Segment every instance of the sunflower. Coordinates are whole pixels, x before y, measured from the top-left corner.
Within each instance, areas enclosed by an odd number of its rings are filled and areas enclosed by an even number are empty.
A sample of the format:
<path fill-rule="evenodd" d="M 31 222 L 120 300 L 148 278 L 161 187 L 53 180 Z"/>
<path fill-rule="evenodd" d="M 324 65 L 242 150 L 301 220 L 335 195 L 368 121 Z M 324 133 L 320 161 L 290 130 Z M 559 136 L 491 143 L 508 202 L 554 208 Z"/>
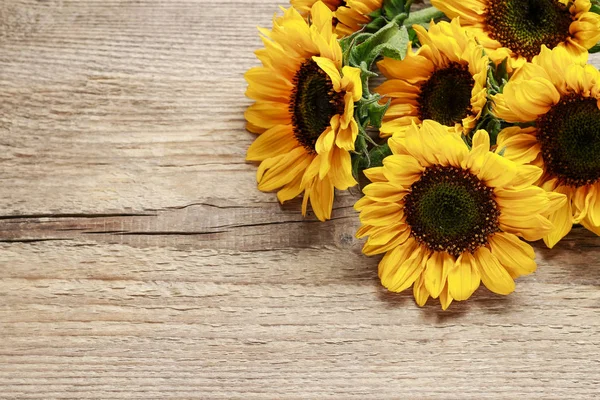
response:
<path fill-rule="evenodd" d="M 248 131 L 260 134 L 247 151 L 247 160 L 261 162 L 257 174 L 258 188 L 263 191 L 278 191 L 277 195 L 280 203 L 289 200 L 304 192 L 302 211 L 305 216 L 309 199 L 316 216 L 322 221 L 330 218 L 335 188 L 344 190 L 357 184 L 352 175 L 350 151 L 354 150 L 354 145 L 358 132 L 358 127 L 354 117 L 354 103 L 362 97 L 362 89 L 359 69 L 346 66 L 342 68 L 342 52 L 332 28 L 333 13 L 320 1 L 312 6 L 312 24 L 308 24 L 293 7 L 285 11 L 283 17 L 275 18 L 272 31 L 262 30 L 265 48 L 255 52 L 264 66 L 251 69 L 244 75 L 249 84 L 246 95 L 256 101 L 245 113 Z"/>
<path fill-rule="evenodd" d="M 356 203 L 362 225 L 357 234 L 358 238 L 369 237 L 362 251 L 367 255 L 386 253 L 379 265 L 379 276 L 383 285 L 390 291 L 399 292 L 413 286 L 414 297 L 421 307 L 429 297 L 439 298 L 443 309 L 447 308 L 453 300 L 467 300 L 482 282 L 491 292 L 506 295 L 515 289 L 514 278 L 534 272 L 536 268 L 533 249 L 518 237 L 536 241 L 550 231 L 552 223 L 543 215 L 565 202 L 564 196 L 547 192 L 532 184 L 541 176 L 542 170 L 534 166 L 518 164 L 490 151 L 490 140 L 486 131 L 478 130 L 473 137 L 473 147 L 470 151 L 459 135 L 449 133 L 443 125 L 427 119 L 420 128 L 414 124 L 406 132 L 404 137 L 392 137 L 388 142 L 393 154 L 384 160 L 383 166 L 367 170 L 366 175 L 373 182 L 364 188 L 364 197 Z"/>
<path fill-rule="evenodd" d="M 591 0 L 431 0 L 432 5 L 444 12 L 450 18 L 460 17 L 461 23 L 476 36 L 479 42 L 484 46 L 492 60 L 497 63 L 509 57 L 509 66 L 511 70 L 522 65 L 539 53 L 542 45 L 552 48 L 563 47 L 575 55 L 583 54 L 600 40 L 600 16 L 590 11 L 591 7 Z"/>
<path fill-rule="evenodd" d="M 548 49 L 544 47 L 539 55 L 519 69 L 505 86 L 503 93 L 494 97 L 496 116 L 510 122 L 526 124 L 504 129 L 498 137 L 498 148 L 507 158 L 541 167 L 545 171 L 537 184 L 547 190 L 565 194 L 568 200 L 565 205 L 550 216 L 555 228 L 543 240 L 551 248 L 571 230 L 573 223 L 579 223 L 600 236 L 600 74 L 596 68 L 585 64 L 585 59 L 574 56 L 563 48 Z"/>
<path fill-rule="evenodd" d="M 431 23 L 429 33 L 420 25 L 413 26 L 422 45 L 414 54 L 409 48 L 405 59 L 401 61 L 387 58 L 378 63 L 379 68 L 387 80 L 375 90 L 383 96 L 391 99 L 391 105 L 384 117 L 384 121 L 380 130 L 381 136 L 400 135 L 414 123 L 418 124 L 425 119 L 432 119 L 457 132 L 467 133 L 474 128 L 486 102 L 486 87 L 489 59 L 483 54 L 483 50 L 462 28 L 458 20 L 450 22 Z"/>
<path fill-rule="evenodd" d="M 339 37 L 345 37 L 361 29 L 363 25 L 368 24 L 371 20 L 370 14 L 382 7 L 383 0 L 323 0 L 323 2 L 334 14 L 334 28 Z M 310 15 L 311 8 L 318 0 L 290 0 L 291 5 L 295 8 L 306 18 Z"/>

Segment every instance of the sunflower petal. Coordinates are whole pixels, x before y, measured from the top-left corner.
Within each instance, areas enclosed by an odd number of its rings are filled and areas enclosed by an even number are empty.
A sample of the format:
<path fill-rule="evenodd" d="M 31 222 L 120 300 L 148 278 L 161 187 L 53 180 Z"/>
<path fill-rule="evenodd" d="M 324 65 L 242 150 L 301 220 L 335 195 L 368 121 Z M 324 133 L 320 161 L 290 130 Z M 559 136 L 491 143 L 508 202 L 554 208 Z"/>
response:
<path fill-rule="evenodd" d="M 491 291 L 498 294 L 507 295 L 513 292 L 515 288 L 515 284 L 513 279 L 505 268 L 500 263 L 496 257 L 485 247 L 481 247 L 476 252 L 474 256 L 478 263 L 481 275 L 481 279 L 485 286 Z"/>
<path fill-rule="evenodd" d="M 433 252 L 427 261 L 424 275 L 425 277 L 425 285 L 430 295 L 434 298 L 438 298 L 445 285 L 449 269 L 453 266 L 455 261 L 452 256 L 445 252 Z"/>
<path fill-rule="evenodd" d="M 518 238 L 517 236 L 503 232 L 499 232 L 492 236 L 489 241 L 492 254 L 497 258 L 500 263 L 508 272 L 513 279 L 525 275 L 533 273 L 537 267 L 535 260 L 535 254 L 533 248 L 528 244 Z"/>
<path fill-rule="evenodd" d="M 481 279 L 481 275 L 475 259 L 472 254 L 466 252 L 461 254 L 454 265 L 449 271 L 448 276 L 448 290 L 451 297 L 459 301 L 467 300 L 475 291 L 480 285 Z"/>

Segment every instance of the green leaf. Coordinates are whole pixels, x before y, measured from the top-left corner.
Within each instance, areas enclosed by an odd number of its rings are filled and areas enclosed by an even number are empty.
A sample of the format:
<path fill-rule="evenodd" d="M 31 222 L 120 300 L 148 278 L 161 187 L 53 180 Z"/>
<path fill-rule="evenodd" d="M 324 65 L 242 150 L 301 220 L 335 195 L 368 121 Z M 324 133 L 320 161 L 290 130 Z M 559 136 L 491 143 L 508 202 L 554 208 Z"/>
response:
<path fill-rule="evenodd" d="M 369 163 L 368 168 L 378 167 L 383 165 L 383 160 L 388 156 L 392 154 L 392 153 L 387 143 L 383 144 L 373 148 L 369 153 Z"/>
<path fill-rule="evenodd" d="M 368 115 L 371 126 L 378 129 L 381 127 L 383 118 L 391 103 L 391 100 L 387 100 L 389 101 L 383 105 L 376 101 L 372 103 L 368 106 Z"/>
<path fill-rule="evenodd" d="M 421 25 L 429 24 L 433 20 L 437 22 L 445 18 L 446 18 L 445 14 L 439 10 L 434 7 L 431 7 L 423 9 L 411 13 L 409 18 L 403 23 L 408 26 L 411 26 L 416 24 Z"/>
<path fill-rule="evenodd" d="M 398 59 L 402 59 L 406 53 L 409 41 L 408 33 L 405 26 L 400 28 L 394 20 L 385 26 L 376 33 L 359 44 L 351 47 L 348 60 L 350 65 L 355 66 L 359 66 L 364 62 L 369 70 L 373 63 L 379 56 L 383 55 Z M 403 14 L 399 19 L 406 18 L 406 14 Z"/>
<path fill-rule="evenodd" d="M 353 154 L 352 157 L 352 174 L 356 181 L 358 182 L 360 178 L 360 173 L 366 168 L 365 163 L 366 158 L 361 155 L 357 154 Z"/>
<path fill-rule="evenodd" d="M 350 65 L 350 55 L 353 48 L 357 45 L 363 42 L 373 35 L 365 32 L 358 31 L 347 37 L 339 41 L 342 50 L 343 60 L 343 65 Z"/>
<path fill-rule="evenodd" d="M 369 24 L 365 25 L 365 28 L 364 28 L 366 32 L 374 33 L 378 31 L 385 26 L 388 22 L 386 18 L 382 16 L 378 16 L 378 17 L 373 18 Z"/>
<path fill-rule="evenodd" d="M 406 12 L 405 4 L 405 0 L 384 0 L 383 7 L 382 6 L 383 14 L 390 20 L 394 19 L 398 15 Z"/>

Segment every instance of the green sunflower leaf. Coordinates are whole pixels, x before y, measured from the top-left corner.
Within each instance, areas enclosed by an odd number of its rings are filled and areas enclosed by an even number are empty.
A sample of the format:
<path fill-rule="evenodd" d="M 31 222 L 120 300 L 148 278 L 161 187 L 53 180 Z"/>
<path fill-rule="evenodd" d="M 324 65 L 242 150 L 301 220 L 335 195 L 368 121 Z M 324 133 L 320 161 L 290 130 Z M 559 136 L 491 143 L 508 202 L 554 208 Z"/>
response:
<path fill-rule="evenodd" d="M 407 12 L 405 0 L 384 0 L 382 10 L 382 14 L 386 16 L 388 20 L 392 20 L 398 15 Z M 412 3 L 412 1 L 408 2 Z"/>
<path fill-rule="evenodd" d="M 382 124 L 383 118 L 391 103 L 391 99 L 385 104 L 380 104 L 378 100 L 379 100 L 380 96 L 376 96 L 379 98 L 375 102 L 371 103 L 368 107 L 368 116 L 370 121 L 370 125 L 375 128 L 379 129 Z"/>
<path fill-rule="evenodd" d="M 378 167 L 383 165 L 383 160 L 387 157 L 392 154 L 391 150 L 386 142 L 383 144 L 373 148 L 369 153 L 369 163 L 368 168 Z"/>
<path fill-rule="evenodd" d="M 400 27 L 397 25 L 396 20 L 389 23 L 382 28 L 377 33 L 373 34 L 361 43 L 353 46 L 349 51 L 349 64 L 353 66 L 359 66 L 364 62 L 369 70 L 377 58 L 381 56 L 385 56 L 397 59 L 403 59 L 409 43 L 409 36 L 405 26 Z M 406 13 L 397 17 L 398 20 L 406 18 Z"/>

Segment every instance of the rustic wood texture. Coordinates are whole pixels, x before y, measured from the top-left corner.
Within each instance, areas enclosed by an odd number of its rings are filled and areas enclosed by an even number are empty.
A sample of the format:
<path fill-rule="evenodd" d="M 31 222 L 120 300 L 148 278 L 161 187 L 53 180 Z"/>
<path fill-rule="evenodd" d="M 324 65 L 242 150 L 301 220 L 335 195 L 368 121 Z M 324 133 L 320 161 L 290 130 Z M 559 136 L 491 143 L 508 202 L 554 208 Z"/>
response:
<path fill-rule="evenodd" d="M 590 399 L 600 394 L 600 238 L 578 227 L 552 252 L 537 244 L 539 272 L 518 280 L 515 294 L 501 298 L 481 288 L 469 302 L 455 303 L 444 313 L 435 300 L 420 310 L 408 294 L 390 294 L 380 286 L 376 274 L 377 258 L 363 257 L 356 239 L 357 217 L 352 208 L 357 192 L 338 195 L 332 220 L 324 224 L 300 215 L 298 201 L 279 207 L 274 195 L 258 192 L 255 183 L 256 166 L 244 162 L 244 153 L 254 137 L 244 130 L 245 86 L 242 74 L 257 63 L 252 51 L 260 46 L 256 25 L 269 26 L 278 0 L 5 0 L 0 3 L 0 399 L 220 399 L 329 398 L 352 399 L 412 398 L 435 399 L 548 398 Z"/>

